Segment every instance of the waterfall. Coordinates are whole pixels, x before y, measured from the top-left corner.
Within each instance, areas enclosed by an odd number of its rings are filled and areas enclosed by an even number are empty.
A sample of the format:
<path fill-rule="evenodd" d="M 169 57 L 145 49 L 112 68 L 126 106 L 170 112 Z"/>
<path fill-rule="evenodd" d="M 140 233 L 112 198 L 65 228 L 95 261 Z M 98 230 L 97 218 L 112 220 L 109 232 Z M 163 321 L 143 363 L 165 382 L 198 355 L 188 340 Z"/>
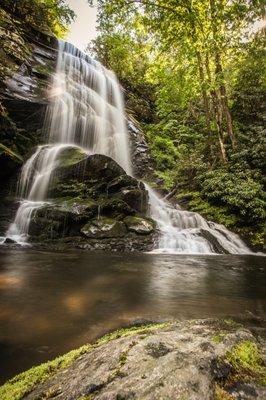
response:
<path fill-rule="evenodd" d="M 58 165 L 60 153 L 68 147 L 77 146 L 89 154 L 99 153 L 110 156 L 120 164 L 130 176 L 131 172 L 131 162 L 123 99 L 119 83 L 114 73 L 110 71 L 71 44 L 59 40 L 56 72 L 53 78 L 52 88 L 49 94 L 50 102 L 46 114 L 44 126 L 44 132 L 47 144 L 38 147 L 35 152 L 23 166 L 19 184 L 20 205 L 13 221 L 5 236 L 21 244 L 27 244 L 27 240 L 30 221 L 34 212 L 48 202 L 48 192 L 54 171 Z M 174 208 L 159 198 L 156 193 L 146 185 L 149 194 L 150 204 L 150 216 L 155 220 L 160 231 L 160 237 L 158 247 L 154 252 L 179 253 L 210 253 L 223 252 L 243 254 L 250 252 L 238 236 L 230 232 L 223 226 L 207 221 L 198 214 Z M 98 208 L 98 217 L 101 212 Z"/>
<path fill-rule="evenodd" d="M 128 174 L 131 174 L 131 166 L 123 98 L 119 83 L 114 73 L 106 69 L 99 63 L 72 45 L 63 41 L 59 41 L 56 72 L 53 78 L 52 88 L 49 94 L 50 102 L 46 114 L 44 126 L 44 132 L 48 144 L 39 147 L 23 166 L 19 183 L 19 190 L 20 204 L 13 222 L 6 233 L 6 237 L 11 239 L 20 244 L 27 244 L 28 231 L 31 217 L 36 210 L 48 202 L 47 196 L 53 173 L 58 164 L 60 153 L 69 146 L 76 146 L 91 154 L 97 153 L 110 156 L 120 164 Z"/>
<path fill-rule="evenodd" d="M 176 209 L 159 198 L 153 190 L 146 185 L 149 194 L 150 204 L 150 215 L 156 221 L 161 233 L 158 248 L 152 252 L 159 253 L 167 253 L 176 254 L 180 253 L 201 254 L 210 254 L 218 252 L 224 252 L 234 254 L 247 254 L 251 252 L 248 248 L 237 235 L 231 232 L 221 225 L 205 220 L 200 214 L 193 212 L 185 211 L 179 208 Z"/>

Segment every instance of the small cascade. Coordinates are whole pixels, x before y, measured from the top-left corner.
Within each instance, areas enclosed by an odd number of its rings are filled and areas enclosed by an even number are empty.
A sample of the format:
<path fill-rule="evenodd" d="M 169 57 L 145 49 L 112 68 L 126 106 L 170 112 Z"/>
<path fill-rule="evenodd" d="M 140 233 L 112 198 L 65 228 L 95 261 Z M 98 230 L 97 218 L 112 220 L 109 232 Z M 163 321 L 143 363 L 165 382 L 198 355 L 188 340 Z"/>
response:
<path fill-rule="evenodd" d="M 123 99 L 119 83 L 114 73 L 110 71 L 71 44 L 59 40 L 58 45 L 58 55 L 56 72 L 53 78 L 52 87 L 50 94 L 50 104 L 47 110 L 44 125 L 44 132 L 47 138 L 47 144 L 39 147 L 23 166 L 19 186 L 20 205 L 17 211 L 14 222 L 10 226 L 5 236 L 22 245 L 27 243 L 28 230 L 31 218 L 35 211 L 47 203 L 48 190 L 55 170 L 58 165 L 60 153 L 68 147 L 76 146 L 88 153 L 97 153 L 110 156 L 120 164 L 129 175 L 131 171 L 131 166 Z M 1 242 L 5 242 L 5 238 L 1 238 Z"/>
<path fill-rule="evenodd" d="M 174 208 L 170 205 L 158 197 L 156 193 L 151 188 L 145 185 L 149 193 L 150 205 L 150 215 L 156 222 L 161 233 L 158 248 L 152 252 L 159 253 L 169 253 L 173 254 L 177 253 L 204 254 L 220 253 L 221 252 L 233 254 L 246 254 L 251 253 L 247 246 L 241 240 L 237 235 L 231 232 L 221 225 L 205 220 L 202 216 L 197 213 L 182 210 L 181 208 Z"/>

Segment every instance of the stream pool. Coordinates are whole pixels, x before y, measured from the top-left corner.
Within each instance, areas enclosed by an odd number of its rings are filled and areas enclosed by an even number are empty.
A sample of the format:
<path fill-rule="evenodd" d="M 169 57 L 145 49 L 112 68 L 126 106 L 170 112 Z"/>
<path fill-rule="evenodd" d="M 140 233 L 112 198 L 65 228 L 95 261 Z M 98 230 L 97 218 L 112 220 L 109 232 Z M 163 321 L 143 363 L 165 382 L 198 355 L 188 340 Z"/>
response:
<path fill-rule="evenodd" d="M 121 254 L 91 253 L 79 251 L 61 252 L 38 251 L 30 249 L 13 250 L 9 249 L 0 249 L 0 376 L 2 382 L 19 372 L 93 340 L 106 332 L 140 320 L 181 319 L 211 317 L 246 316 L 254 314 L 265 318 L 266 310 L 266 295 L 265 291 L 266 275 L 265 257 L 246 255 L 214 255 L 210 256 L 153 254 Z"/>

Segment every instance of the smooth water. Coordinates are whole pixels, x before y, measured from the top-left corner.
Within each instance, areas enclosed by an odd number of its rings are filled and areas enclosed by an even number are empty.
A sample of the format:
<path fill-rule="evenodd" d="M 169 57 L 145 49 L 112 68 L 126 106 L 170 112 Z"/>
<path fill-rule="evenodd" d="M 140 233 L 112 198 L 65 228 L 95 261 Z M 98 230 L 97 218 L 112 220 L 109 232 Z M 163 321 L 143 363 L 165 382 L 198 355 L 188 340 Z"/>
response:
<path fill-rule="evenodd" d="M 266 295 L 265 291 L 266 275 L 265 257 L 226 255 L 206 256 L 143 254 L 127 254 L 88 253 L 79 251 L 60 253 L 29 250 L 10 250 L 0 251 L 0 375 L 2 382 L 12 375 L 86 343 L 109 331 L 141 319 L 155 320 L 176 318 L 178 319 L 250 315 L 265 316 L 266 308 Z"/>

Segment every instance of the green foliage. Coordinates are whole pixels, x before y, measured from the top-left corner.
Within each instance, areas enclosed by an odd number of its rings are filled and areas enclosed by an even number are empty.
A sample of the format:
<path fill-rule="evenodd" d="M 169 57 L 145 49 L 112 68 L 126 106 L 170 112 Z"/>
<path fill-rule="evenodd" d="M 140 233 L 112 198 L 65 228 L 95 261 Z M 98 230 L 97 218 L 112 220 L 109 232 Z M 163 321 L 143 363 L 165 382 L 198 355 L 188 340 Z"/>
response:
<path fill-rule="evenodd" d="M 202 191 L 202 195 L 216 204 L 226 205 L 231 211 L 242 216 L 248 223 L 255 223 L 264 220 L 265 216 L 265 198 L 262 184 L 257 181 L 257 173 L 249 170 L 243 171 L 239 171 L 235 170 L 231 172 L 227 170 L 220 169 L 208 172 L 198 177 Z"/>
<path fill-rule="evenodd" d="M 252 42 L 246 48 L 240 68 L 236 68 L 237 74 L 233 88 L 233 100 L 232 109 L 235 116 L 241 121 L 250 124 L 250 122 L 257 124 L 265 122 L 266 84 L 265 41 L 263 35 L 257 34 Z"/>
<path fill-rule="evenodd" d="M 3 0 L 0 5 L 6 10 L 23 21 L 25 23 L 33 26 L 39 29 L 47 30 L 59 37 L 63 37 L 67 31 L 67 26 L 75 16 L 74 12 L 65 4 L 65 0 Z"/>

